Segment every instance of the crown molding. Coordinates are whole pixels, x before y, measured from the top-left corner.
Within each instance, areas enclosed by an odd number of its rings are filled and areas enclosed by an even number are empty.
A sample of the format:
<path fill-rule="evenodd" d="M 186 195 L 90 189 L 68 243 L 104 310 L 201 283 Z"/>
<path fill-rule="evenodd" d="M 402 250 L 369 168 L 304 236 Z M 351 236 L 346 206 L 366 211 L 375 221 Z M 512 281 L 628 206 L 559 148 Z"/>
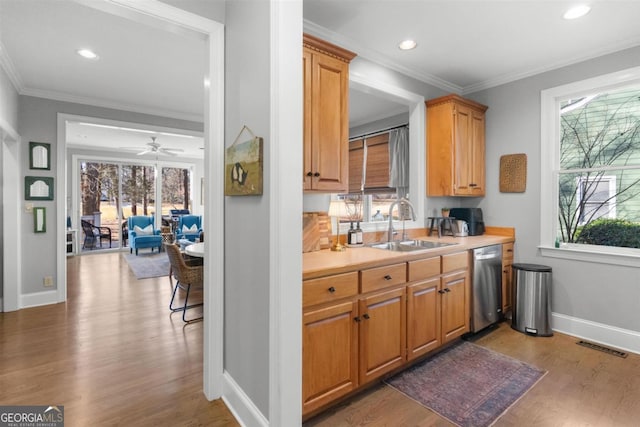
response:
<path fill-rule="evenodd" d="M 131 112 L 189 121 L 201 123 L 203 120 L 203 115 L 192 114 L 171 110 L 161 109 L 131 104 L 127 104 L 110 101 L 97 98 L 78 96 L 60 92 L 29 88 L 24 88 L 20 93 L 20 95 L 49 99 L 59 101 L 93 106 Z"/>
<path fill-rule="evenodd" d="M 360 57 L 382 66 L 436 87 L 443 90 L 459 94 L 463 91 L 462 87 L 430 74 L 417 71 L 400 65 L 386 56 L 381 54 L 339 34 L 305 19 L 303 23 L 304 32 L 323 39 L 327 41 L 354 52 Z"/>
<path fill-rule="evenodd" d="M 9 56 L 5 47 L 0 40 L 0 65 L 7 75 L 12 84 L 18 93 L 22 91 L 24 87 L 22 79 Z"/>
<path fill-rule="evenodd" d="M 516 81 L 546 72 L 551 71 L 582 62 L 586 61 L 634 47 L 640 47 L 640 38 L 631 38 L 623 42 L 610 45 L 604 48 L 592 51 L 586 54 L 574 56 L 554 63 L 546 66 L 537 68 L 524 72 L 509 73 L 464 87 L 462 94 L 465 95 Z"/>

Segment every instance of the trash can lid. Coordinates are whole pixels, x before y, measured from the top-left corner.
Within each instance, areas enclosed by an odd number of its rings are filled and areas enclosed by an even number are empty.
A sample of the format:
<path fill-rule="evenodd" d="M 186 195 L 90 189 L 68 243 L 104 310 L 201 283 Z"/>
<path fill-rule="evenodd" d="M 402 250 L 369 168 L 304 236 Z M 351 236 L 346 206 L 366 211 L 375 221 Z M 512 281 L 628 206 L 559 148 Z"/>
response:
<path fill-rule="evenodd" d="M 512 264 L 512 268 L 521 270 L 537 272 L 551 272 L 552 268 L 548 266 L 536 264 L 520 263 L 516 264 Z"/>

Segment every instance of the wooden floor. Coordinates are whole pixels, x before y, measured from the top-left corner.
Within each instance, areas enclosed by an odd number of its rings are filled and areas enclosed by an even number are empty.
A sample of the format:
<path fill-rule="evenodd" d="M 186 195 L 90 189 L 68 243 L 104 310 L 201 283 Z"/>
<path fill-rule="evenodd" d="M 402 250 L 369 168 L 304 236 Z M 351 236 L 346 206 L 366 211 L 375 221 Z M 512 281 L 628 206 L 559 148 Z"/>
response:
<path fill-rule="evenodd" d="M 208 402 L 203 393 L 202 336 L 203 322 L 184 325 L 178 312 L 171 316 L 168 307 L 172 289 L 168 277 L 137 280 L 118 252 L 68 257 L 68 302 L 0 314 L 0 405 L 65 405 L 65 426 L 238 426 L 237 422 L 221 401 Z"/>
<path fill-rule="evenodd" d="M 123 258 L 116 253 L 68 257 L 68 303 L 0 314 L 0 405 L 65 405 L 65 426 L 238 426 L 222 401 L 207 402 L 202 391 L 202 322 L 184 326 L 178 314 L 170 315 L 167 306 L 172 291 L 168 278 L 136 280 Z M 476 343 L 548 370 L 548 374 L 504 415 L 497 421 L 496 426 L 640 426 L 640 356 L 631 354 L 625 359 L 576 345 L 577 339 L 556 333 L 551 339 L 530 337 L 513 330 L 504 322 L 498 329 L 479 339 Z M 379 385 L 306 422 L 305 426 L 451 426 L 449 422 L 387 386 Z"/>
<path fill-rule="evenodd" d="M 548 338 L 527 336 L 510 328 L 507 323 L 502 323 L 499 328 L 479 339 L 475 343 L 547 370 L 546 376 L 509 409 L 494 425 L 499 426 L 586 426 L 597 427 L 640 426 L 640 355 L 630 354 L 626 359 L 577 345 L 576 338 L 557 333 Z M 306 422 L 305 427 L 372 426 L 453 426 L 449 422 L 386 385 L 378 385 L 369 391 L 354 397 L 340 405 Z"/>

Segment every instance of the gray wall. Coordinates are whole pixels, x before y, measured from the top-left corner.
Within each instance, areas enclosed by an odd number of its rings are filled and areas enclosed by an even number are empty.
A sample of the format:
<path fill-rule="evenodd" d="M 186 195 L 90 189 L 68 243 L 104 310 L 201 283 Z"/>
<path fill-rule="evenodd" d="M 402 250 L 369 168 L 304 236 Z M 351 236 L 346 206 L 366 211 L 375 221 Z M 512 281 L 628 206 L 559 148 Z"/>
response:
<path fill-rule="evenodd" d="M 3 68 L 0 67 L 0 124 L 11 127 L 13 131 L 17 131 L 18 103 L 18 94 L 12 85 Z M 4 257 L 3 238 L 4 234 L 3 225 L 4 210 L 3 199 L 3 176 L 0 172 L 0 300 L 2 299 L 3 293 L 3 263 Z M 0 128 L 0 165 L 3 165 L 3 158 L 2 135 L 3 131 Z M 2 304 L 0 304 L 0 310 L 2 310 Z"/>
<path fill-rule="evenodd" d="M 64 113 L 162 126 L 191 130 L 202 131 L 203 125 L 199 123 L 91 106 L 32 97 L 20 96 L 19 103 L 19 121 L 18 132 L 22 138 L 22 175 L 56 176 L 57 170 L 56 163 L 57 113 Z M 21 235 L 23 236 L 22 245 L 22 293 L 26 294 L 57 289 L 43 286 L 43 277 L 49 275 L 55 278 L 57 274 L 56 263 L 56 250 L 64 250 L 56 247 L 56 231 L 58 226 L 65 227 L 65 219 L 58 219 L 56 213 L 57 203 L 66 203 L 64 195 L 54 194 L 54 201 L 36 201 L 33 206 L 45 206 L 46 212 L 47 233 L 33 233 L 33 222 L 31 213 L 23 212 Z M 52 166 L 50 171 L 33 171 L 28 169 L 28 141 L 51 143 L 51 158 Z M 37 263 L 32 262 L 37 259 Z"/>
<path fill-rule="evenodd" d="M 530 262 L 548 265 L 553 268 L 553 284 L 552 311 L 574 317 L 634 331 L 640 331 L 640 318 L 637 314 L 640 293 L 638 268 L 634 268 L 541 257 L 537 248 L 540 242 L 540 156 L 540 94 L 542 90 L 628 68 L 640 66 L 640 47 L 638 47 L 545 73 L 469 95 L 473 99 L 489 106 L 487 113 L 486 142 L 487 190 L 485 198 L 465 201 L 466 206 L 478 206 L 482 208 L 486 222 L 491 225 L 511 226 L 516 228 L 515 262 Z M 499 193 L 499 159 L 502 154 L 526 153 L 528 160 L 526 193 Z"/>
<path fill-rule="evenodd" d="M 248 125 L 255 134 L 264 138 L 264 176 L 263 196 L 225 197 L 225 348 L 224 362 L 225 368 L 265 417 L 269 417 L 269 246 L 271 234 L 269 216 L 270 160 L 269 156 L 270 110 L 270 15 L 269 1 L 233 1 L 227 3 L 226 12 L 225 129 L 225 146 L 230 146 L 244 125 Z"/>
<path fill-rule="evenodd" d="M 186 11 L 202 16 L 220 23 L 224 23 L 225 15 L 225 8 L 226 0 L 159 0 L 162 2 Z"/>

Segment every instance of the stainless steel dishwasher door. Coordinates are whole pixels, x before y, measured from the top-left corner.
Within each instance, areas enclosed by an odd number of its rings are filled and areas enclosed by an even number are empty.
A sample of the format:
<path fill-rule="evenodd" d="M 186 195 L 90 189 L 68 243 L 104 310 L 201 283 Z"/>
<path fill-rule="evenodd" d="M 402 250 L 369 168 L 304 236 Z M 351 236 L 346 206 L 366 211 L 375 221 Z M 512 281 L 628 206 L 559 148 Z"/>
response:
<path fill-rule="evenodd" d="M 492 245 L 472 250 L 474 259 L 473 268 L 472 297 L 472 323 L 471 330 L 475 333 L 500 320 L 502 309 L 502 245 Z"/>

